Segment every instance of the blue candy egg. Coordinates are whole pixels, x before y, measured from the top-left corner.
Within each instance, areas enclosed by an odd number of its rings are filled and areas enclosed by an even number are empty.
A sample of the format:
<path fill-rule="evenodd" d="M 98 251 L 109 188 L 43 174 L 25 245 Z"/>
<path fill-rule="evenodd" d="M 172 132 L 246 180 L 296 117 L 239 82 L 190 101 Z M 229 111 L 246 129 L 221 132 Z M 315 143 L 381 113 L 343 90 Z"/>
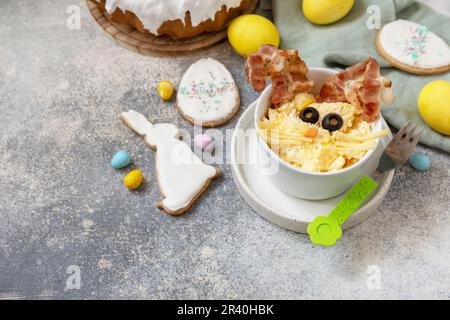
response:
<path fill-rule="evenodd" d="M 431 163 L 430 157 L 425 154 L 421 153 L 413 153 L 408 159 L 409 164 L 414 168 L 420 172 L 424 172 L 430 169 Z"/>
<path fill-rule="evenodd" d="M 131 163 L 131 158 L 129 154 L 125 151 L 118 151 L 113 157 L 111 161 L 111 166 L 115 169 L 119 169 L 123 168 L 127 166 Z"/>

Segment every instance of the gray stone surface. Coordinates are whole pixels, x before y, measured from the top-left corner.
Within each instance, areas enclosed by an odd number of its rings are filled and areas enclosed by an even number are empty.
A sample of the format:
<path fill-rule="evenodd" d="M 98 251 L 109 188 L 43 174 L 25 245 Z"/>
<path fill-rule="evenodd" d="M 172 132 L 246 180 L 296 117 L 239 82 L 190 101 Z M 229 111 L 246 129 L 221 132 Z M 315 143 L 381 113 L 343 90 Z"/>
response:
<path fill-rule="evenodd" d="M 256 96 L 245 83 L 241 58 L 225 43 L 199 53 L 180 58 L 153 58 L 138 55 L 115 45 L 102 34 L 89 15 L 83 1 L 67 0 L 51 1 L 1 0 L 0 5 L 0 234 L 0 298 L 62 298 L 66 299 L 115 298 L 121 299 L 164 298 L 375 298 L 450 298 L 450 230 L 449 179 L 450 161 L 447 154 L 426 148 L 419 148 L 433 159 L 432 170 L 422 175 L 406 166 L 398 170 L 392 188 L 385 201 L 371 219 L 347 232 L 336 247 L 327 249 L 312 246 L 306 236 L 286 231 L 263 220 L 245 204 L 234 185 L 228 165 L 222 165 L 223 175 L 189 213 L 177 219 L 157 210 L 154 205 L 160 196 L 155 182 L 153 152 L 117 119 L 119 112 L 132 108 L 142 112 L 154 120 L 170 120 L 187 129 L 192 130 L 179 116 L 172 103 L 165 103 L 156 97 L 154 88 L 158 80 L 166 78 L 177 81 L 188 66 L 198 58 L 210 56 L 222 61 L 234 75 L 242 94 L 241 113 Z M 125 170 L 115 171 L 109 166 L 110 158 L 119 149 L 130 150 L 136 166 L 142 168 L 148 181 L 143 189 L 137 192 L 128 192 L 121 183 Z M 82 22 L 80 31 L 66 28 L 67 7 L 73 4 L 81 6 Z M 66 290 L 67 268 L 72 265 L 79 266 L 81 273 L 81 289 Z M 367 283 L 371 264 L 379 267 L 381 275 L 381 289 L 369 290 Z M 233 128 L 237 119 L 224 128 Z"/>

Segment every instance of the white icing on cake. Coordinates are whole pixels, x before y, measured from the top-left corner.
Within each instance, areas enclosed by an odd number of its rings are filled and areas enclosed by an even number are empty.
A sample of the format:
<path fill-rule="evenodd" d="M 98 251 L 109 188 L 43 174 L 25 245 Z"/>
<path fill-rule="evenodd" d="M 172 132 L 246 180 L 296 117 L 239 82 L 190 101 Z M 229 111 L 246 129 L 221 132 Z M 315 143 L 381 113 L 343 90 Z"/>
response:
<path fill-rule="evenodd" d="M 380 36 L 380 44 L 386 52 L 386 53 L 399 62 L 419 68 L 429 69 L 442 67 L 450 65 L 450 49 L 446 42 L 426 27 L 410 21 L 404 20 L 398 20 L 387 24 L 382 28 Z"/>
<path fill-rule="evenodd" d="M 233 78 L 229 71 L 219 62 L 210 58 L 205 59 L 201 59 L 191 65 L 182 77 L 177 95 L 177 103 L 180 110 L 187 116 L 191 118 L 195 121 L 204 122 L 221 120 L 231 115 L 235 110 L 236 105 L 239 100 L 239 93 Z"/>
<path fill-rule="evenodd" d="M 181 20 L 184 24 L 185 15 L 189 10 L 193 28 L 202 22 L 209 19 L 214 19 L 216 13 L 221 10 L 224 4 L 228 9 L 240 6 L 242 0 L 106 0 L 106 9 L 108 13 L 112 13 L 118 8 L 124 11 L 129 11 L 135 14 L 143 24 L 145 28 L 153 34 L 157 34 L 157 31 L 164 21 Z"/>

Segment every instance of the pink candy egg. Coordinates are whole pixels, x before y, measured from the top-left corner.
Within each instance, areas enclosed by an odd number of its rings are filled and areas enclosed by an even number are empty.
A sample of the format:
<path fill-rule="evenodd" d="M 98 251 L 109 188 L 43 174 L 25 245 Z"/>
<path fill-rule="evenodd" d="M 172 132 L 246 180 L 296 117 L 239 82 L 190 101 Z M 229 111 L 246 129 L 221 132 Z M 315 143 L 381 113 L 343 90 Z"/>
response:
<path fill-rule="evenodd" d="M 202 150 L 206 151 L 210 151 L 214 149 L 214 142 L 212 138 L 208 135 L 204 134 L 199 134 L 194 137 L 194 144 L 199 148 Z"/>

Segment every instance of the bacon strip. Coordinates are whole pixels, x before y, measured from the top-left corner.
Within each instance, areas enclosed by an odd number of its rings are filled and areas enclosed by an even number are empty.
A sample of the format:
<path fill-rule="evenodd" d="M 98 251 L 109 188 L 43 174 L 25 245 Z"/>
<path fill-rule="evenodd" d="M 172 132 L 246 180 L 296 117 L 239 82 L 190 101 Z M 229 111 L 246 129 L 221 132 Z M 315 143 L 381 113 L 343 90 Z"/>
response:
<path fill-rule="evenodd" d="M 380 67 L 377 61 L 372 58 L 368 59 L 346 69 L 327 80 L 320 92 L 320 100 L 323 102 L 347 102 L 362 108 L 362 115 L 364 120 L 368 122 L 374 122 L 380 117 L 380 108 L 381 102 L 388 104 L 393 103 L 392 81 L 380 75 Z"/>
<path fill-rule="evenodd" d="M 308 81 L 307 77 L 308 69 L 304 61 L 299 57 L 298 50 L 280 50 L 273 46 L 269 45 L 263 45 L 258 52 L 250 56 L 246 62 L 246 67 L 248 79 L 255 91 L 262 92 L 266 86 L 266 80 L 270 79 L 272 81 L 273 91 L 271 101 L 274 107 L 278 107 L 283 103 L 291 100 L 299 93 L 306 92 L 313 88 L 314 82 Z"/>

